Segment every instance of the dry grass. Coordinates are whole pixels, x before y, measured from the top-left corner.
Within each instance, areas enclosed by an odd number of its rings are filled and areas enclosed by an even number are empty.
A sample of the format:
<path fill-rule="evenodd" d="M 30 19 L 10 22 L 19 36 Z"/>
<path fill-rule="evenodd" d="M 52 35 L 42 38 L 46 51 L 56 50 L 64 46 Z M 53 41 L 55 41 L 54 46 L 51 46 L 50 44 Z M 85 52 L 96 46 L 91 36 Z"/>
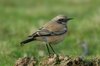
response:
<path fill-rule="evenodd" d="M 15 66 L 100 66 L 100 58 L 86 59 L 78 57 L 74 58 L 73 57 L 58 55 L 60 56 L 54 55 L 50 56 L 52 57 L 45 57 L 42 59 L 36 60 L 35 58 L 31 57 L 24 57 L 20 58 L 16 61 Z"/>

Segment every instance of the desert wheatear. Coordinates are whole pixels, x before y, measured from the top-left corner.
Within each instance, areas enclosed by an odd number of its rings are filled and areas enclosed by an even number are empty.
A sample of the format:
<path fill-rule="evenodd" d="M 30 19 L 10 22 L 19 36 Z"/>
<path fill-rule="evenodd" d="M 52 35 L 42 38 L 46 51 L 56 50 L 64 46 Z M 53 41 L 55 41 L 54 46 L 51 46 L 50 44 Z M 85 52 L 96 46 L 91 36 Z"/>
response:
<path fill-rule="evenodd" d="M 31 35 L 30 36 L 29 35 L 27 39 L 21 42 L 21 45 L 25 44 L 32 41 L 37 41 L 35 40 L 40 41 L 44 41 L 46 44 L 47 49 L 50 56 L 50 53 L 49 46 L 54 53 L 55 53 L 55 52 L 52 47 L 51 44 L 56 44 L 62 41 L 62 39 L 63 41 L 66 36 L 67 30 L 67 22 L 73 18 L 68 18 L 68 17 L 63 15 L 59 15 L 57 16 L 52 19 L 52 20 L 47 23 L 42 27 Z"/>

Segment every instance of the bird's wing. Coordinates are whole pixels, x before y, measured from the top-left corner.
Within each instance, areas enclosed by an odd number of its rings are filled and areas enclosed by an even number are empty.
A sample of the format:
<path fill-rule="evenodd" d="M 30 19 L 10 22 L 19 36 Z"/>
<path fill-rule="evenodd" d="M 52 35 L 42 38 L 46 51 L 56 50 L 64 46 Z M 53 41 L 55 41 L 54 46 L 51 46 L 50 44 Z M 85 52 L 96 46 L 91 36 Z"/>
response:
<path fill-rule="evenodd" d="M 32 34 L 33 35 L 27 36 L 30 37 L 35 37 L 44 36 L 48 36 L 52 34 L 49 30 L 41 28 L 40 29 Z"/>
<path fill-rule="evenodd" d="M 67 30 L 63 29 L 65 30 L 57 31 L 53 31 L 55 32 L 51 31 L 47 30 L 47 29 L 42 28 L 40 29 L 34 33 L 30 36 L 28 37 L 33 37 L 46 36 L 54 36 L 61 35 L 67 32 Z"/>

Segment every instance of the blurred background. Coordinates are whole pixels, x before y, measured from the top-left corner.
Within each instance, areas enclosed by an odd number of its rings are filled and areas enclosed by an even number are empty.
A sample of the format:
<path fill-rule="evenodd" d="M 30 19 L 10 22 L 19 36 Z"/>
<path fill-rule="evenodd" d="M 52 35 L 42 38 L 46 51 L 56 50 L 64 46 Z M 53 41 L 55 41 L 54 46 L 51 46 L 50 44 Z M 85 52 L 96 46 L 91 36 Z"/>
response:
<path fill-rule="evenodd" d="M 30 34 L 37 29 L 54 17 L 60 14 L 63 14 L 69 17 L 71 17 L 75 19 L 71 21 L 68 24 L 68 33 L 65 40 L 59 44 L 54 46 L 55 51 L 59 54 L 75 56 L 87 56 L 85 57 L 99 56 L 100 54 L 100 0 L 0 0 L 0 66 L 10 66 L 14 65 L 15 60 L 18 59 L 18 58 L 26 55 L 31 56 L 41 57 L 46 55 L 48 54 L 46 49 L 44 45 L 38 42 L 32 42 L 22 47 L 18 44 Z"/>

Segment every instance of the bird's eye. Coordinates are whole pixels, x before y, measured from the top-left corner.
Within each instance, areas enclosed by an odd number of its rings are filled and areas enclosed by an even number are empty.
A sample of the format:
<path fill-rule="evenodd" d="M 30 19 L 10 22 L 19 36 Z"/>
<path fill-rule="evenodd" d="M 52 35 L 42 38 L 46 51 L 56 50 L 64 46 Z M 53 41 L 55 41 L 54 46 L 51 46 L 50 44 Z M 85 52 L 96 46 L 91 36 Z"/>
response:
<path fill-rule="evenodd" d="M 59 19 L 60 20 L 57 20 L 61 22 L 66 20 L 62 19 Z"/>

